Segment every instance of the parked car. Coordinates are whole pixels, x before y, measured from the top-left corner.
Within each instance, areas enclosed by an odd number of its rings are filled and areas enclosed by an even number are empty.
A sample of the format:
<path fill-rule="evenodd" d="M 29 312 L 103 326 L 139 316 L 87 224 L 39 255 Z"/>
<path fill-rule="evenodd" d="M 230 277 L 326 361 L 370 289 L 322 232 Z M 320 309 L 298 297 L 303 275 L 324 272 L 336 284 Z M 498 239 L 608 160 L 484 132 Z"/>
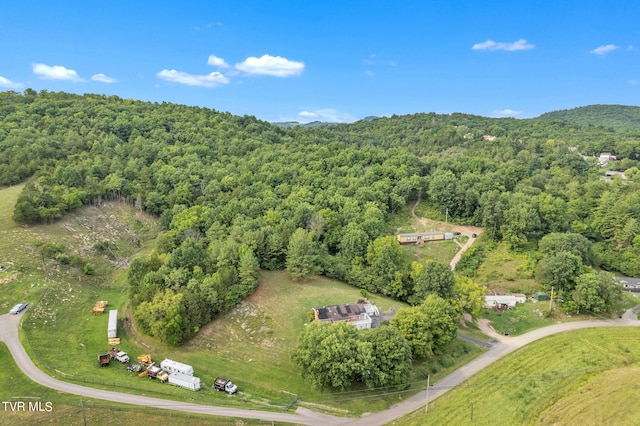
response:
<path fill-rule="evenodd" d="M 460 236 L 461 234 L 461 232 L 457 231 L 452 233 L 454 234 L 452 235 L 456 236 Z"/>
<path fill-rule="evenodd" d="M 472 238 L 476 238 L 477 236 L 477 234 L 473 233 L 472 236 Z"/>
<path fill-rule="evenodd" d="M 20 313 L 28 308 L 28 303 L 24 302 L 23 302 L 14 306 L 10 311 L 11 314 L 15 315 Z"/>

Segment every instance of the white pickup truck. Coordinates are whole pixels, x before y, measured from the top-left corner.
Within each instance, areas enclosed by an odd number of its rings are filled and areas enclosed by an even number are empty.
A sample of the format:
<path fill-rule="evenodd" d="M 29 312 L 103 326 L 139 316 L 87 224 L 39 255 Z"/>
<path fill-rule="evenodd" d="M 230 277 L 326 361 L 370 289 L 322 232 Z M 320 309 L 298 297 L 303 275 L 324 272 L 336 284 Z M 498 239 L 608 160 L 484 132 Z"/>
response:
<path fill-rule="evenodd" d="M 116 353 L 115 358 L 118 361 L 122 363 L 128 363 L 130 359 L 126 352 L 120 351 Z"/>

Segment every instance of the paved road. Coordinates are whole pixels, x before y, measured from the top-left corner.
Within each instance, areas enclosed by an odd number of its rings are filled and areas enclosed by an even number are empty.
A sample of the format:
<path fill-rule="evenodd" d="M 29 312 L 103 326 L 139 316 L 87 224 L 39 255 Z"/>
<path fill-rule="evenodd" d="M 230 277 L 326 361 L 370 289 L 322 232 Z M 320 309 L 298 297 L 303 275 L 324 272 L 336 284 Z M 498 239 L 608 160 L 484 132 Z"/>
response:
<path fill-rule="evenodd" d="M 184 412 L 222 416 L 257 419 L 298 424 L 330 426 L 335 425 L 351 425 L 382 426 L 422 407 L 427 401 L 427 391 L 421 392 L 383 411 L 356 419 L 344 418 L 321 414 L 301 407 L 297 409 L 295 414 L 280 413 L 201 405 L 160 399 L 95 389 L 61 381 L 49 376 L 38 369 L 29 358 L 20 341 L 18 331 L 20 315 L 0 315 L 0 340 L 5 342 L 19 368 L 33 381 L 47 387 L 72 394 L 109 401 Z M 622 319 L 583 321 L 558 324 L 538 329 L 517 337 L 504 337 L 485 353 L 441 380 L 429 389 L 428 400 L 431 401 L 460 384 L 470 377 L 499 359 L 527 344 L 544 337 L 558 333 L 586 328 L 624 326 L 639 327 L 640 323 L 635 317 L 640 310 L 640 306 L 626 312 Z"/>

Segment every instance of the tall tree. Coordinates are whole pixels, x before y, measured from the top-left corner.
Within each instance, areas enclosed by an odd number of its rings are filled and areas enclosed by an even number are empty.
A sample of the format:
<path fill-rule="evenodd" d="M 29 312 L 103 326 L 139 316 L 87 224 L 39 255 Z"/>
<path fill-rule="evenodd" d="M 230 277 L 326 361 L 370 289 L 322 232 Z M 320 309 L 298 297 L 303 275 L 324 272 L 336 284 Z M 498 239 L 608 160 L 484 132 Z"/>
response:
<path fill-rule="evenodd" d="M 327 387 L 339 389 L 347 389 L 359 377 L 371 370 L 372 366 L 372 344 L 361 339 L 356 328 L 349 324 L 344 322 L 329 324 L 316 321 L 306 326 L 299 337 L 299 344 L 292 354 L 292 360 L 302 371 L 302 375 L 310 381 L 314 387 L 319 388 Z"/>
<path fill-rule="evenodd" d="M 299 227 L 291 236 L 287 251 L 286 268 L 291 274 L 293 280 L 303 280 L 307 277 L 320 273 L 318 247 L 313 234 Z"/>
<path fill-rule="evenodd" d="M 429 294 L 435 294 L 445 299 L 450 298 L 454 295 L 454 287 L 455 281 L 453 272 L 447 264 L 435 261 L 430 261 L 425 264 L 418 275 L 415 277 L 414 282 L 413 294 L 409 297 L 409 302 L 414 305 L 422 304 Z"/>
<path fill-rule="evenodd" d="M 454 286 L 455 299 L 459 305 L 461 311 L 469 314 L 475 319 L 479 317 L 484 305 L 484 298 L 486 294 L 487 287 L 479 284 L 469 277 L 457 277 Z"/>

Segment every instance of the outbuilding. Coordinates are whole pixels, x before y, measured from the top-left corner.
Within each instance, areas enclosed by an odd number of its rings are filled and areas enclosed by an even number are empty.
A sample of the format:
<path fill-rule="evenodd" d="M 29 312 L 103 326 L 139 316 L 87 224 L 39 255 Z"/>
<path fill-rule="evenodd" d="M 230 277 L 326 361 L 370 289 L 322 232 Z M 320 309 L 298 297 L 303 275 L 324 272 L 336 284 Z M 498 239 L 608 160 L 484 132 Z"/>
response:
<path fill-rule="evenodd" d="M 498 307 L 507 306 L 508 309 L 512 309 L 516 307 L 517 302 L 517 298 L 512 295 L 486 295 L 485 298 L 485 303 L 484 308 L 491 308 Z"/>

